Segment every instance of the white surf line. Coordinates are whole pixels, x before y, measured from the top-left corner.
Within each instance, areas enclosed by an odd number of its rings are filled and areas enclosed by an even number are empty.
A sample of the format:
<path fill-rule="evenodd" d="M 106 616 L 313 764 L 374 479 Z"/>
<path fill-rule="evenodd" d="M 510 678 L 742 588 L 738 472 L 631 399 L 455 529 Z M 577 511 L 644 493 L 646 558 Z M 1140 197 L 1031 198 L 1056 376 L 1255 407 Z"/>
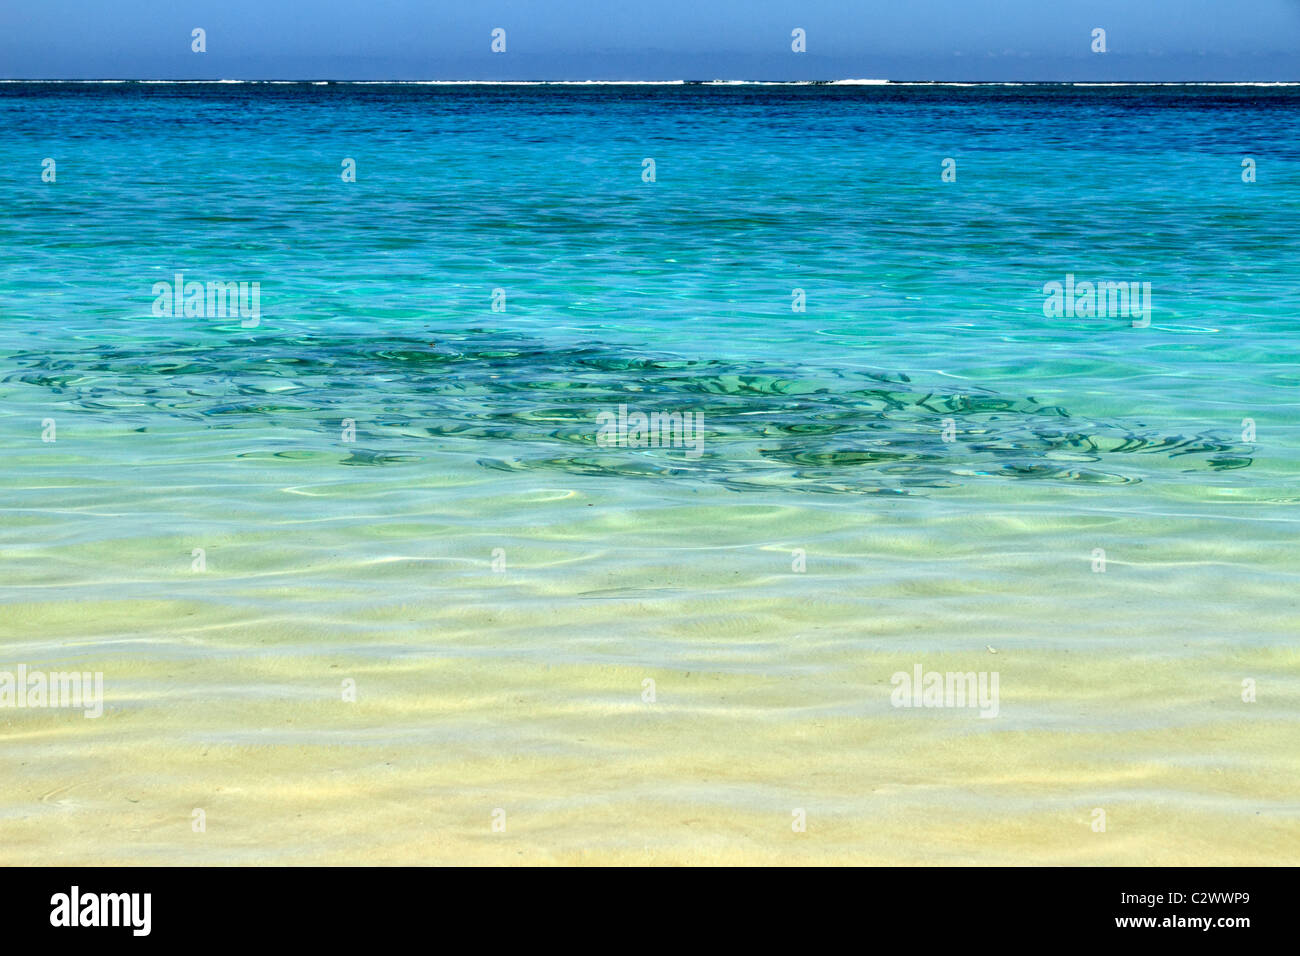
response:
<path fill-rule="evenodd" d="M 815 80 L 706 79 L 640 80 L 629 79 L 609 80 L 349 80 L 315 79 L 288 80 L 278 79 L 47 79 L 0 78 L 0 84 L 54 84 L 229 85 L 292 85 L 493 86 L 879 86 L 1006 87 L 1050 86 L 1055 87 L 1299 87 L 1300 81 L 994 81 L 894 80 L 883 78 L 850 78 Z"/>

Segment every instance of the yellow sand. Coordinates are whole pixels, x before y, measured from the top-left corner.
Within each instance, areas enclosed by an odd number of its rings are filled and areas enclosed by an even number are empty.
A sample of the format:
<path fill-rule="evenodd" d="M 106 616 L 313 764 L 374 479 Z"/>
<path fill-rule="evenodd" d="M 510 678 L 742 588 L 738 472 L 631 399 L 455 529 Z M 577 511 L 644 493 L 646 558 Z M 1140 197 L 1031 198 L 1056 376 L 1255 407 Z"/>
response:
<path fill-rule="evenodd" d="M 98 721 L 67 710 L 0 710 L 0 862 L 7 864 L 1300 864 L 1300 679 L 1292 522 L 1264 508 L 1234 519 L 1131 496 L 1116 510 L 1117 492 L 1028 491 L 1011 483 L 979 508 L 956 492 L 937 503 L 817 496 L 751 505 L 744 497 L 706 490 L 692 506 L 655 506 L 651 490 L 597 494 L 529 479 L 463 491 L 463 506 L 366 503 L 342 526 L 325 507 L 203 542 L 150 527 L 109 542 L 60 545 L 61 565 L 34 572 L 21 600 L 4 605 L 1 665 L 104 671 L 107 705 Z M 1000 716 L 985 721 L 972 710 L 893 708 L 889 676 L 919 663 L 927 670 L 999 672 Z M 190 547 L 207 547 L 208 571 L 190 570 Z M 1106 572 L 1092 571 L 1092 548 L 1107 548 Z M 794 548 L 807 551 L 807 571 L 790 569 Z M 1258 700 L 1242 701 L 1243 679 L 1256 681 Z M 505 572 L 489 565 L 495 547 L 506 552 Z M 806 812 L 806 833 L 792 829 L 796 809 Z"/>

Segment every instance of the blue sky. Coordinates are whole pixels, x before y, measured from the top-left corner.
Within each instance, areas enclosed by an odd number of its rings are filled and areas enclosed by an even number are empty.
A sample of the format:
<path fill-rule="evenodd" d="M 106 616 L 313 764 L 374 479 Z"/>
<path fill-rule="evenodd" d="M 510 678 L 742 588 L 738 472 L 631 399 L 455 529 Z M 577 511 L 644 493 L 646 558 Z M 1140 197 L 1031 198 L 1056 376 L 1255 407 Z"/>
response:
<path fill-rule="evenodd" d="M 200 0 L 13 0 L 0 7 L 0 78 L 550 79 L 824 79 L 854 77 L 993 80 L 1058 79 L 1211 80 L 1300 79 L 1300 0 L 1266 0 L 1241 5 L 1218 0 L 1109 0 L 1059 3 L 1052 0 L 661 0 L 458 0 Z M 807 54 L 790 52 L 790 31 L 797 26 L 807 31 Z M 207 53 L 190 52 L 190 31 L 196 26 L 207 30 Z M 507 52 L 490 52 L 490 33 L 495 26 L 507 30 Z M 1108 53 L 1091 52 L 1091 30 L 1106 29 Z"/>

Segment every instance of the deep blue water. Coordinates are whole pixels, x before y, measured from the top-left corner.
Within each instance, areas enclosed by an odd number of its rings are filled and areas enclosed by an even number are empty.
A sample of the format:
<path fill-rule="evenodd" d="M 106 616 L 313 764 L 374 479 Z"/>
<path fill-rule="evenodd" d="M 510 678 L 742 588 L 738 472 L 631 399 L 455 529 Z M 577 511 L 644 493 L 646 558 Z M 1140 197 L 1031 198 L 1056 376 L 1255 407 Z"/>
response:
<path fill-rule="evenodd" d="M 744 487 L 753 478 L 827 490 L 923 489 L 983 477 L 1139 482 L 1181 455 L 1177 476 L 1234 473 L 1233 482 L 1294 476 L 1300 270 L 1300 92 L 1294 87 L 867 86 L 487 86 L 0 83 L 0 342 L 5 440 L 24 441 L 52 406 L 71 414 L 120 405 L 134 428 L 186 422 L 193 433 L 247 422 L 332 432 L 345 413 L 399 429 L 370 449 L 376 464 L 430 451 L 410 434 L 473 445 L 483 463 L 615 475 L 680 470 Z M 709 452 L 695 462 L 589 455 L 596 414 L 631 398 L 652 409 L 701 409 L 711 422 Z M 257 325 L 217 316 L 156 316 L 154 283 L 186 280 L 260 283 Z M 1122 316 L 1045 316 L 1045 284 L 1077 280 L 1150 283 L 1148 326 Z M 1243 158 L 1256 162 L 1256 182 L 1242 182 Z M 45 158 L 56 161 L 56 182 L 41 180 Z M 343 160 L 355 160 L 356 182 L 342 180 Z M 953 418 L 957 441 L 941 439 L 944 419 Z M 945 159 L 955 160 L 956 181 L 942 180 Z"/>

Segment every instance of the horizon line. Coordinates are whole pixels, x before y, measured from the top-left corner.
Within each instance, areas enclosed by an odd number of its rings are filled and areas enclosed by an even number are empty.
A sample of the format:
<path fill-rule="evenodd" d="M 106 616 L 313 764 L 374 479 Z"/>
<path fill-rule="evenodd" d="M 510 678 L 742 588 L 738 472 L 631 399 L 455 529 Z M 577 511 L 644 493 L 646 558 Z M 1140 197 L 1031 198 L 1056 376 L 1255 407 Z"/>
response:
<path fill-rule="evenodd" d="M 370 80 L 315 78 L 292 79 L 273 78 L 233 78 L 199 79 L 105 77 L 101 78 L 0 78 L 0 84 L 37 83 L 60 84 L 194 84 L 343 85 L 482 85 L 490 86 L 551 85 L 741 86 L 885 86 L 889 85 L 970 86 L 1300 86 L 1300 80 L 1042 80 L 901 80 L 882 78 L 849 78 L 816 80 L 702 79 L 640 80 L 555 79 L 493 80 L 470 79 Z"/>

